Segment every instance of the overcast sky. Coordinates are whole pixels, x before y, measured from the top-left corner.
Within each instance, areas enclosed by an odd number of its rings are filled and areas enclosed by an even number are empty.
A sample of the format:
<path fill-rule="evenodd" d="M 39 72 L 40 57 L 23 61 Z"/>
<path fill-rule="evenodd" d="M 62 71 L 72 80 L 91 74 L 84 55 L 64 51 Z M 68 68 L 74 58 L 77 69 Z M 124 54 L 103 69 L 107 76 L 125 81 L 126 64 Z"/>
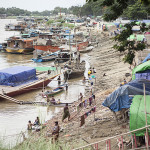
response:
<path fill-rule="evenodd" d="M 77 5 L 81 5 L 85 4 L 86 0 L 0 0 L 0 7 L 8 8 L 11 7 L 15 7 L 28 10 L 31 11 L 35 11 L 52 10 L 56 7 L 59 6 L 59 7 L 63 7 L 67 8 L 71 6 Z"/>

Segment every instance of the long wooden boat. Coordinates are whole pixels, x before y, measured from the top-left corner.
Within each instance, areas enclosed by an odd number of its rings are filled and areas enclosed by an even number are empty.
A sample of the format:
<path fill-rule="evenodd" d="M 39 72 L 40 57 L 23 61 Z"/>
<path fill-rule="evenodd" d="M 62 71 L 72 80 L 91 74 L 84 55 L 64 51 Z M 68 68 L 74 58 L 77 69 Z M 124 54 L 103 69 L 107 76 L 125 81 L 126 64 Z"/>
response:
<path fill-rule="evenodd" d="M 56 88 L 51 91 L 47 91 L 43 94 L 43 98 L 44 97 L 55 95 L 62 92 L 63 90 L 64 92 L 64 85 L 62 85 Z"/>
<path fill-rule="evenodd" d="M 57 53 L 53 53 L 51 54 L 47 54 L 49 55 L 42 56 L 35 58 L 31 59 L 35 62 L 46 62 L 51 61 L 56 59 L 57 55 Z"/>
<path fill-rule="evenodd" d="M 92 51 L 94 47 L 92 46 L 88 47 L 87 47 L 84 49 L 79 50 L 80 53 L 86 53 Z"/>
<path fill-rule="evenodd" d="M 10 37 L 7 41 L 7 45 L 6 52 L 14 54 L 22 54 L 29 53 L 33 52 L 34 48 L 33 45 L 33 41 L 34 43 L 37 39 L 37 37 L 28 38 L 24 39 L 19 37 Z"/>
<path fill-rule="evenodd" d="M 45 45 L 34 45 L 34 49 L 43 50 L 44 51 L 48 51 L 55 52 L 60 50 L 59 46 Z"/>
<path fill-rule="evenodd" d="M 31 104 L 38 105 L 47 106 L 51 106 L 62 107 L 66 105 L 67 104 L 70 106 L 72 103 L 61 103 L 63 102 L 57 103 L 56 101 L 56 104 L 49 103 L 45 102 L 24 102 L 21 104 Z"/>
<path fill-rule="evenodd" d="M 60 74 L 58 73 L 54 75 L 48 74 L 46 73 L 48 72 L 42 72 L 44 73 L 39 73 L 41 74 L 37 75 L 37 80 L 34 80 L 30 82 L 27 82 L 23 84 L 16 86 L 10 86 L 0 85 L 0 94 L 4 94 L 8 96 L 12 97 L 26 93 L 27 93 L 34 90 L 41 89 L 47 86 L 52 80 L 53 79 L 58 75 Z"/>

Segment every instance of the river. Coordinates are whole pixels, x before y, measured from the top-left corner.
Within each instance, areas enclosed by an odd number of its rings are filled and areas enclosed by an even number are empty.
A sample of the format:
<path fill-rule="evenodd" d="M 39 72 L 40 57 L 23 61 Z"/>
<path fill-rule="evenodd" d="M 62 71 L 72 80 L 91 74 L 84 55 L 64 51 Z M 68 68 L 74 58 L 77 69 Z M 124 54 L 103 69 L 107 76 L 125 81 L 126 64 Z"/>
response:
<path fill-rule="evenodd" d="M 16 141 L 20 143 L 20 139 L 18 139 L 18 135 L 22 132 L 26 132 L 27 130 L 27 124 L 30 119 L 33 123 L 37 116 L 39 116 L 42 123 L 49 119 L 62 109 L 58 107 L 34 106 L 36 105 L 20 105 L 13 103 L 10 102 L 6 100 L 0 100 L 0 139 L 3 143 L 4 146 L 8 145 L 11 147 L 15 145 Z M 35 67 L 33 66 L 51 66 L 55 64 L 53 62 L 49 63 L 50 62 L 42 63 L 35 63 L 31 61 L 32 55 L 21 55 L 4 53 L 0 53 L 0 69 L 9 68 L 7 67 L 22 65 Z M 85 93 L 85 86 L 82 82 L 82 78 L 80 78 L 73 80 L 69 80 L 68 85 L 69 85 L 68 92 L 64 91 L 64 92 L 60 94 L 55 96 L 56 101 L 60 98 L 61 102 L 66 102 L 70 103 L 77 100 L 80 92 Z M 2 42 L 11 36 L 19 34 L 19 32 L 11 31 L 5 31 L 4 26 L 5 28 L 5 24 L 11 23 L 15 23 L 18 22 L 14 19 L 0 19 L 1 24 L 0 25 L 0 43 Z M 40 90 L 39 90 L 15 97 L 15 98 L 19 100 L 30 101 L 46 101 L 46 99 L 43 99 L 40 95 L 42 89 Z M 58 86 L 56 81 L 53 81 L 48 85 L 47 89 L 51 89 Z M 86 54 L 83 54 L 81 58 L 82 59 L 87 61 L 91 58 Z M 87 62 L 87 66 L 89 65 Z"/>

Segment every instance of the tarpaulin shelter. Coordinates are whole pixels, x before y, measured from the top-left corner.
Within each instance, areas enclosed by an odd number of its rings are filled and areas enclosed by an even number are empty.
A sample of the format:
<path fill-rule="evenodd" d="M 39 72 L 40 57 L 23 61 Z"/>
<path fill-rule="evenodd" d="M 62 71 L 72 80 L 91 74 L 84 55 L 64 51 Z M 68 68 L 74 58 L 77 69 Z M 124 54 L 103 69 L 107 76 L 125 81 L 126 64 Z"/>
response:
<path fill-rule="evenodd" d="M 141 128 L 146 126 L 145 110 L 144 96 L 142 95 L 136 95 L 135 97 L 134 95 L 133 101 L 130 108 L 130 131 L 137 130 L 135 129 Z M 150 125 L 150 96 L 148 95 L 145 96 L 146 106 L 147 120 L 147 124 Z M 144 129 L 139 131 L 133 132 L 137 135 L 135 136 L 145 136 L 146 130 L 147 129 Z M 150 134 L 150 130 L 148 130 L 149 132 L 149 136 Z"/>
<path fill-rule="evenodd" d="M 138 73 L 146 73 L 143 71 L 150 70 L 150 61 L 147 61 L 135 67 L 132 71 L 132 80 L 136 79 L 136 78 L 135 74 Z"/>
<path fill-rule="evenodd" d="M 142 95 L 144 94 L 143 89 L 143 84 L 145 84 L 146 90 L 146 94 L 149 95 L 150 95 L 150 81 L 145 79 L 141 79 L 137 80 L 134 80 L 120 87 L 108 96 L 104 101 L 102 105 L 111 109 L 111 110 L 115 112 L 119 111 L 123 108 L 130 108 L 130 106 L 132 102 L 132 97 L 128 97 L 131 95 L 133 96 L 134 95 Z"/>
<path fill-rule="evenodd" d="M 29 82 L 37 79 L 36 76 L 36 69 L 31 67 L 23 66 L 16 66 L 14 67 L 1 70 L 0 71 L 0 85 L 15 86 L 26 83 L 27 82 Z"/>
<path fill-rule="evenodd" d="M 128 40 L 133 41 L 134 40 L 139 41 L 143 41 L 144 37 L 144 35 L 140 34 L 135 34 L 137 35 L 133 34 L 129 36 L 131 37 L 128 38 Z"/>

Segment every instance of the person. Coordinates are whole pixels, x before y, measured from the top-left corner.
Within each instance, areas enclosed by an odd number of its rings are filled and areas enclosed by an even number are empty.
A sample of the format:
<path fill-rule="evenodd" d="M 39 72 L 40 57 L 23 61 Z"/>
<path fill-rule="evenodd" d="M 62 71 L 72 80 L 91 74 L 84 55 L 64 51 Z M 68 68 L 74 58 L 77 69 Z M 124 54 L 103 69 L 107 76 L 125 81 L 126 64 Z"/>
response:
<path fill-rule="evenodd" d="M 58 104 L 62 103 L 60 101 L 60 99 L 58 99 L 57 104 Z"/>
<path fill-rule="evenodd" d="M 93 73 L 96 73 L 96 70 L 93 66 Z"/>
<path fill-rule="evenodd" d="M 92 97 L 95 101 L 95 96 L 96 95 L 92 94 Z"/>
<path fill-rule="evenodd" d="M 2 91 L 3 95 L 7 95 L 6 94 L 4 90 L 3 88 Z"/>
<path fill-rule="evenodd" d="M 49 96 L 47 94 L 47 104 L 51 103 L 50 102 Z"/>
<path fill-rule="evenodd" d="M 92 73 L 92 68 L 90 67 L 91 74 L 90 72 L 91 75 Z"/>
<path fill-rule="evenodd" d="M 56 102 L 54 96 L 52 96 L 51 102 L 52 104 L 56 104 Z"/>
<path fill-rule="evenodd" d="M 30 120 L 28 122 L 28 127 L 27 128 L 28 130 L 32 130 L 32 124 Z"/>
<path fill-rule="evenodd" d="M 67 92 L 68 90 L 68 84 L 66 82 L 65 86 Z"/>
<path fill-rule="evenodd" d="M 89 69 L 88 74 L 89 77 L 91 73 L 91 72 Z"/>
<path fill-rule="evenodd" d="M 80 93 L 80 101 L 82 101 L 83 97 L 82 93 Z"/>
<path fill-rule="evenodd" d="M 59 141 L 58 140 L 60 128 L 58 124 L 58 121 L 55 121 L 55 125 L 52 132 L 52 137 L 53 135 L 52 139 L 52 143 Z"/>
<path fill-rule="evenodd" d="M 124 80 L 124 84 L 126 84 L 127 83 L 125 79 Z"/>
<path fill-rule="evenodd" d="M 48 70 L 48 75 L 51 74 L 51 70 Z"/>
<path fill-rule="evenodd" d="M 65 119 L 68 117 L 68 122 L 70 118 L 70 111 L 69 113 L 68 103 L 66 103 L 66 106 L 64 108 L 64 113 L 62 119 L 62 123 L 64 120 Z"/>
<path fill-rule="evenodd" d="M 60 75 L 57 80 L 58 80 L 58 85 L 62 84 L 61 83 L 61 80 Z"/>
<path fill-rule="evenodd" d="M 104 72 L 103 77 L 106 76 L 106 72 L 105 74 Z"/>
<path fill-rule="evenodd" d="M 84 84 L 86 81 L 86 77 L 84 75 L 83 82 Z"/>
<path fill-rule="evenodd" d="M 40 125 L 39 117 L 37 117 L 34 123 L 34 125 Z"/>

